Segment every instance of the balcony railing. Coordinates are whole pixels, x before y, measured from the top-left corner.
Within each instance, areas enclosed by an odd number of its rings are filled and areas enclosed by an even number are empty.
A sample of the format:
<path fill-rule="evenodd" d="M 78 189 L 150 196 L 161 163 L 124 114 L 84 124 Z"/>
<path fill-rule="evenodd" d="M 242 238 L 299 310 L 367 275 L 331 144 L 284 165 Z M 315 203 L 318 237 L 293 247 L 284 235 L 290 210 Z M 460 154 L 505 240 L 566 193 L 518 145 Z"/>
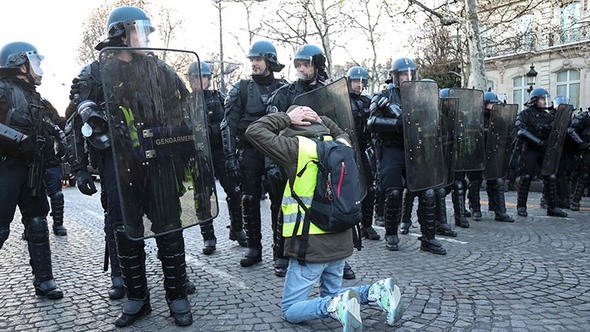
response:
<path fill-rule="evenodd" d="M 590 41 L 590 26 L 586 25 L 565 29 L 556 29 L 553 31 L 546 31 L 539 33 L 532 31 L 515 35 L 510 37 L 496 36 L 492 39 L 488 38 L 482 40 L 485 57 L 492 57 L 538 51 L 542 51 L 551 47 L 569 44 L 586 41 Z M 501 42 L 497 42 L 501 39 Z"/>

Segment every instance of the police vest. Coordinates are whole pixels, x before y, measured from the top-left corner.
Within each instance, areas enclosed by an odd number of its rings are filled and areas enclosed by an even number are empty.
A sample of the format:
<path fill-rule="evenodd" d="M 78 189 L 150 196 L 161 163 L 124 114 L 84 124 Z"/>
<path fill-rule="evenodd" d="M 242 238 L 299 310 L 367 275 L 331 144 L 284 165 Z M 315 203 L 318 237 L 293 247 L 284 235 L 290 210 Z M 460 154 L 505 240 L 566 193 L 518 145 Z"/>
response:
<path fill-rule="evenodd" d="M 318 168 L 316 164 L 309 161 L 318 161 L 316 145 L 311 139 L 297 135 L 299 145 L 298 149 L 297 174 L 306 166 L 306 170 L 300 176 L 296 176 L 293 185 L 293 190 L 305 204 L 309 209 L 313 198 L 316 185 Z M 298 219 L 300 220 L 297 235 L 302 235 L 303 221 L 305 216 L 305 212 L 291 195 L 291 183 L 287 181 L 282 200 L 282 209 L 284 220 L 282 232 L 283 237 L 292 237 L 294 232 L 295 226 Z M 317 227 L 311 220 L 310 222 L 309 235 L 316 235 L 329 233 Z M 332 140 L 332 136 L 324 136 L 324 140 Z"/>

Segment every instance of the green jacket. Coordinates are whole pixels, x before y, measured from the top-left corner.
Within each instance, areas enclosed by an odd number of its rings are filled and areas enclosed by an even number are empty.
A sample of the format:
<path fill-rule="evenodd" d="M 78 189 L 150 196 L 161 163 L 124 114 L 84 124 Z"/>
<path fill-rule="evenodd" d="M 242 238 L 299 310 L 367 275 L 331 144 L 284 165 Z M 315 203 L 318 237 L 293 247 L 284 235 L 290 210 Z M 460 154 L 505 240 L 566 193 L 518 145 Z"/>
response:
<path fill-rule="evenodd" d="M 342 137 L 348 140 L 348 135 L 330 119 L 326 117 L 321 117 L 323 124 L 315 123 L 309 126 L 291 126 L 291 121 L 286 113 L 280 112 L 264 116 L 251 124 L 246 130 L 245 135 L 255 147 L 282 166 L 286 171 L 289 181 L 293 181 L 296 171 L 298 156 L 298 140 L 295 136 L 320 137 L 324 135 L 331 135 L 336 138 Z M 305 260 L 314 263 L 321 263 L 346 258 L 353 254 L 353 241 L 352 230 L 350 229 L 344 232 L 318 235 L 310 235 L 307 246 Z M 296 236 L 295 238 L 285 238 L 285 246 L 284 253 L 286 257 L 298 258 L 299 240 Z"/>

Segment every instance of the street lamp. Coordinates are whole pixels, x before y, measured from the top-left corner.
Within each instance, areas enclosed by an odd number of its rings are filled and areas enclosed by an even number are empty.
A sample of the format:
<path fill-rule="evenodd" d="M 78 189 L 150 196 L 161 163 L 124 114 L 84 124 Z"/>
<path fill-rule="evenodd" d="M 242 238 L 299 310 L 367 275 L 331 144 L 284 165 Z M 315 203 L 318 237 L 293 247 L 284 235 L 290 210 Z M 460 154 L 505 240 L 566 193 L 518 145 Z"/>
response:
<path fill-rule="evenodd" d="M 535 71 L 533 63 L 530 67 L 530 69 L 526 74 L 527 80 L 527 84 L 529 87 L 526 91 L 530 94 L 534 87 L 536 80 L 536 76 L 539 74 Z"/>

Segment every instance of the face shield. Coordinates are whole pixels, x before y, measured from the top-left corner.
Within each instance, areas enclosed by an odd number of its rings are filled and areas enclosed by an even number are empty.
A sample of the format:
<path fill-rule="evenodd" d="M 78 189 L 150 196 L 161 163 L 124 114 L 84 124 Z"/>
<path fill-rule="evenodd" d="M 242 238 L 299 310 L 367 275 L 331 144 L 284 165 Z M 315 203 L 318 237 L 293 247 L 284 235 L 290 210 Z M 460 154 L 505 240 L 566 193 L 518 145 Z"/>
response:
<path fill-rule="evenodd" d="M 400 86 L 402 82 L 409 81 L 413 81 L 418 79 L 416 73 L 416 71 L 411 69 L 406 69 L 408 70 L 401 70 L 394 72 L 394 81 L 396 85 Z"/>
<path fill-rule="evenodd" d="M 143 48 L 148 47 L 149 41 L 149 34 L 155 30 L 151 24 L 149 20 L 137 20 L 135 21 L 129 21 L 124 23 L 127 41 L 127 45 L 130 47 Z"/>
<path fill-rule="evenodd" d="M 43 71 L 41 68 L 41 61 L 45 58 L 41 55 L 40 55 L 35 51 L 29 51 L 25 53 L 27 54 L 26 55 L 30 65 L 30 67 L 33 72 L 40 77 L 43 76 Z"/>

